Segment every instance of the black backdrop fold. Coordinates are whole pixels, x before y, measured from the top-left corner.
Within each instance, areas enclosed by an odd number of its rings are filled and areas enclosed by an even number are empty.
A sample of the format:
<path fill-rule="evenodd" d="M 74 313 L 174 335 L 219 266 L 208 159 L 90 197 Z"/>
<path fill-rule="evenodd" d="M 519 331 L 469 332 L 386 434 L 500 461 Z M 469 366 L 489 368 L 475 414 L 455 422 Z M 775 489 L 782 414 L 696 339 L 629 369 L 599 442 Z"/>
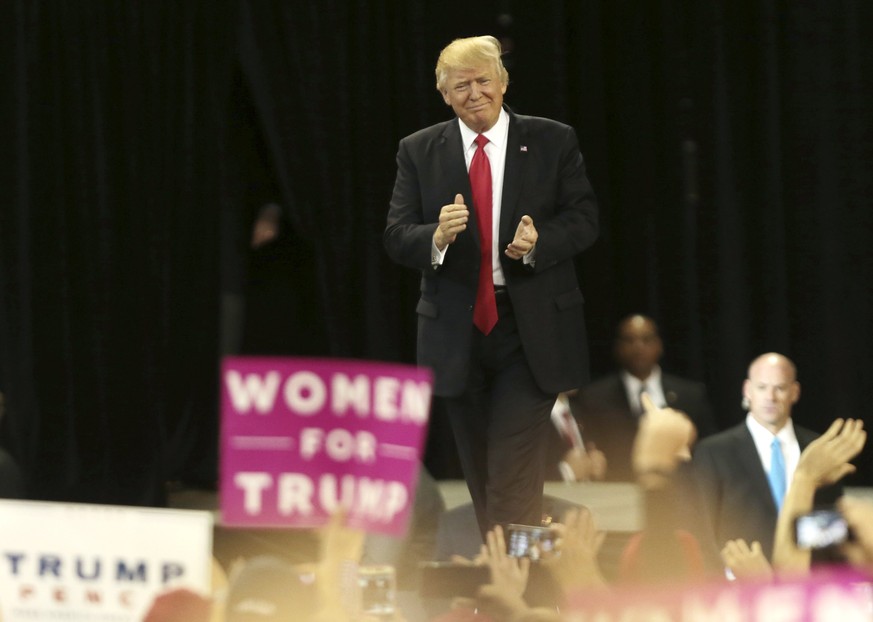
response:
<path fill-rule="evenodd" d="M 0 379 L 8 400 L 2 440 L 23 465 L 33 497 L 149 504 L 161 503 L 161 482 L 172 477 L 209 479 L 214 457 L 221 273 L 228 229 L 245 232 L 253 185 L 267 178 L 305 255 L 287 268 L 287 291 L 316 312 L 284 320 L 297 331 L 323 331 L 318 354 L 412 361 L 416 276 L 390 264 L 381 248 L 381 232 L 392 184 L 396 143 L 405 134 L 450 115 L 434 89 L 432 69 L 438 50 L 453 37 L 490 32 L 506 40 L 511 81 L 506 102 L 519 112 L 554 117 L 576 127 L 602 207 L 603 237 L 579 262 L 596 372 L 609 370 L 612 326 L 627 311 L 648 311 L 660 321 L 667 346 L 665 368 L 708 381 L 723 427 L 740 420 L 739 389 L 749 359 L 766 350 L 784 351 L 798 363 L 803 392 L 796 419 L 819 430 L 836 416 L 867 417 L 873 263 L 873 132 L 872 6 L 863 0 L 779 2 L 508 2 L 293 2 L 234 0 L 118 4 L 19 0 L 4 4 L 0 21 L 5 63 L 4 143 L 11 154 L 2 170 L 5 193 L 0 220 Z M 871 483 L 869 451 L 851 483 Z"/>
<path fill-rule="evenodd" d="M 233 6 L 227 3 L 164 3 L 22 2 L 5 3 L 4 27 L 12 30 L 11 71 L 3 73 L 11 83 L 10 145 L 14 145 L 11 167 L 4 171 L 7 204 L 0 220 L 2 367 L 8 411 L 4 425 L 10 446 L 25 470 L 31 495 L 38 498 L 145 504 L 160 502 L 165 471 L 180 458 L 171 452 L 184 428 L 195 434 L 197 421 L 214 416 L 218 279 L 218 222 L 223 144 L 220 132 L 226 117 L 228 72 L 233 54 Z"/>

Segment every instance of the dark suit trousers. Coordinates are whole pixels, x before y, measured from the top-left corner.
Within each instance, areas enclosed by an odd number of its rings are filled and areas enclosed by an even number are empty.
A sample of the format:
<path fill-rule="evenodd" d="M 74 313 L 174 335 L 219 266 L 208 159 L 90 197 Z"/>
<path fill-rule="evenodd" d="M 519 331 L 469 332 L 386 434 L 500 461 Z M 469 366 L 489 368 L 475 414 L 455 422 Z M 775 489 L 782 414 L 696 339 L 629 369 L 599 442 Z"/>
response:
<path fill-rule="evenodd" d="M 543 393 L 537 385 L 526 361 L 508 295 L 503 293 L 497 297 L 499 321 L 487 337 L 474 328 L 470 373 L 464 393 L 457 397 L 446 399 L 446 408 L 455 438 L 462 467 L 476 512 L 478 524 L 483 535 L 496 524 L 518 523 L 540 525 L 542 518 L 542 500 L 548 438 L 551 427 L 550 412 L 556 396 Z"/>

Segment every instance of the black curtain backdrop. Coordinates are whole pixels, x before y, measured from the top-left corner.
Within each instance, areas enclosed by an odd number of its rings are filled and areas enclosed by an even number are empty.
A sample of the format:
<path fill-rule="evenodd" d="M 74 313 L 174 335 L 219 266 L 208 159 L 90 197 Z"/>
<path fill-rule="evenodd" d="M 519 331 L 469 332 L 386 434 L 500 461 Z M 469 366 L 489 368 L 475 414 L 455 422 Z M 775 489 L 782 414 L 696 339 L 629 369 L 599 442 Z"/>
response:
<path fill-rule="evenodd" d="M 3 421 L 6 443 L 22 465 L 32 497 L 135 504 L 158 504 L 162 501 L 163 480 L 189 458 L 206 433 L 200 427 L 214 418 L 214 395 L 217 390 L 218 217 L 224 161 L 223 127 L 226 122 L 229 76 L 234 58 L 236 4 L 224 2 L 113 3 L 21 0 L 4 4 L 2 19 L 7 81 L 9 137 L 4 142 L 12 156 L 4 171 L 5 204 L 0 219 L 0 358 L 8 411 Z"/>
<path fill-rule="evenodd" d="M 439 49 L 454 37 L 491 32 L 504 41 L 511 81 L 506 100 L 517 112 L 553 117 L 575 126 L 602 209 L 602 238 L 578 262 L 587 308 L 594 374 L 609 371 L 613 326 L 626 312 L 646 312 L 659 320 L 666 345 L 665 369 L 707 381 L 723 428 L 740 421 L 740 388 L 748 362 L 763 351 L 782 351 L 798 363 L 803 393 L 794 418 L 820 431 L 836 416 L 867 419 L 873 259 L 873 114 L 873 5 L 864 0 L 768 2 L 701 1 L 380 2 L 242 0 L 130 3 L 15 0 L 0 8 L 7 84 L 3 119 L 9 159 L 2 171 L 6 197 L 0 218 L 0 382 L 8 400 L 2 440 L 23 465 L 32 497 L 160 505 L 164 480 L 180 478 L 208 482 L 214 479 L 220 299 L 229 291 L 249 299 L 245 353 L 264 350 L 413 362 L 417 276 L 389 263 L 380 236 L 393 182 L 395 150 L 400 137 L 451 115 L 434 88 L 433 66 Z M 250 254 L 245 247 L 256 206 L 273 200 L 284 208 L 286 231 L 272 248 Z M 440 475 L 451 475 L 446 427 L 435 418 L 428 448 L 428 464 Z M 869 449 L 850 484 L 872 484 Z"/>

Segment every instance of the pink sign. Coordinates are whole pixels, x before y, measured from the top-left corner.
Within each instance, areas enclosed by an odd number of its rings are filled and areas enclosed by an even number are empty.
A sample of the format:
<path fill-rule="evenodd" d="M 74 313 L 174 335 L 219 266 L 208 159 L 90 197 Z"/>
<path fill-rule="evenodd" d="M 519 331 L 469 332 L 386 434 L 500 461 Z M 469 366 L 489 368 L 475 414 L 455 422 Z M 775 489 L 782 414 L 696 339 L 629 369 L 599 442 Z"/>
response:
<path fill-rule="evenodd" d="M 402 365 L 348 360 L 289 358 L 231 357 L 223 359 L 221 375 L 221 507 L 223 524 L 234 526 L 283 526 L 310 527 L 324 524 L 328 516 L 341 506 L 349 510 L 349 525 L 372 532 L 403 535 L 415 490 L 422 443 L 430 411 L 431 373 L 428 369 Z"/>
<path fill-rule="evenodd" d="M 819 571 L 809 576 L 757 582 L 739 581 L 728 583 L 684 585 L 637 585 L 606 591 L 579 592 L 570 598 L 563 617 L 569 622 L 617 622 L 629 620 L 652 620 L 668 622 L 816 622 L 837 621 L 842 622 L 869 621 L 873 612 L 873 585 L 869 576 L 850 570 L 835 569 Z"/>

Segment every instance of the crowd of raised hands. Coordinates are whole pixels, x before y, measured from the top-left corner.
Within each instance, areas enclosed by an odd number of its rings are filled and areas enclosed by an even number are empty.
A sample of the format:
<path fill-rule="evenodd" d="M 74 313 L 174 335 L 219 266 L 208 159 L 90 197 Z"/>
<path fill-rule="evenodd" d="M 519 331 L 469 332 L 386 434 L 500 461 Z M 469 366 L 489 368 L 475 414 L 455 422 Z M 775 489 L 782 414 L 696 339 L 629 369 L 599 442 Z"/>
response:
<path fill-rule="evenodd" d="M 726 542 L 721 552 L 723 562 L 736 578 L 757 580 L 785 575 L 792 576 L 809 572 L 811 567 L 811 549 L 798 547 L 795 540 L 794 521 L 796 517 L 812 510 L 816 489 L 835 483 L 856 470 L 850 461 L 860 453 L 866 443 L 866 432 L 863 428 L 863 421 L 851 419 L 836 419 L 826 432 L 806 447 L 801 454 L 791 485 L 788 490 L 778 517 L 771 565 L 766 559 L 758 542 L 749 543 L 741 539 Z M 856 540 L 841 545 L 841 552 L 847 561 L 858 567 L 873 571 L 873 503 L 852 497 L 843 497 L 837 504 Z"/>
<path fill-rule="evenodd" d="M 597 531 L 592 513 L 585 508 L 575 508 L 568 511 L 561 522 L 549 525 L 556 535 L 555 553 L 535 562 L 527 557 L 515 557 L 509 554 L 503 528 L 499 525 L 487 533 L 485 543 L 476 559 L 455 561 L 488 566 L 490 581 L 480 587 L 475 598 L 456 598 L 452 604 L 452 611 L 440 620 L 464 620 L 468 618 L 478 620 L 511 621 L 560 620 L 562 596 L 576 591 L 604 588 L 606 583 L 596 559 L 606 533 Z M 549 592 L 555 604 L 548 606 L 529 606 L 528 601 L 532 564 L 537 564 L 553 589 Z"/>
<path fill-rule="evenodd" d="M 450 610 L 435 619 L 440 621 L 461 620 L 522 622 L 562 620 L 561 609 L 569 596 L 581 592 L 612 589 L 600 569 L 597 558 L 606 533 L 598 531 L 593 515 L 587 508 L 575 508 L 550 526 L 556 536 L 555 553 L 537 561 L 508 554 L 505 531 L 498 525 L 488 533 L 477 558 L 463 563 L 487 566 L 489 578 L 471 598 L 456 598 Z M 836 482 L 855 470 L 849 462 L 859 454 L 867 440 L 862 420 L 837 419 L 826 432 L 802 452 L 778 520 L 772 563 L 768 562 L 759 543 L 735 539 L 724 544 L 721 554 L 725 566 L 739 580 L 765 581 L 776 577 L 808 573 L 811 567 L 810 552 L 795 545 L 793 529 L 793 517 L 812 509 L 814 493 L 818 488 Z M 361 558 L 364 533 L 345 526 L 345 516 L 340 512 L 320 531 L 321 561 L 312 568 L 315 588 L 296 601 L 296 620 L 367 622 L 370 618 L 348 605 L 349 568 L 354 568 Z M 668 490 L 679 466 L 690 458 L 690 448 L 695 438 L 694 427 L 682 413 L 666 408 L 655 408 L 648 399 L 633 450 L 633 465 L 643 492 Z M 216 584 L 224 597 L 211 600 L 186 592 L 159 598 L 146 620 L 150 622 L 249 620 L 234 609 L 247 604 L 233 598 L 234 586 L 239 579 L 233 572 Z M 843 497 L 837 506 L 855 536 L 840 548 L 846 562 L 873 575 L 873 503 L 854 497 Z M 546 607 L 530 596 L 534 564 L 538 575 L 545 577 L 553 592 Z M 399 608 L 394 615 L 393 622 L 405 622 Z M 647 524 L 644 531 L 658 527 Z M 245 575 L 245 568 L 235 574 Z"/>
<path fill-rule="evenodd" d="M 837 419 L 826 432 L 802 452 L 790 487 L 779 515 L 772 563 L 767 560 L 760 543 L 735 540 L 725 543 L 720 553 L 725 566 L 739 580 L 765 581 L 780 577 L 795 577 L 812 571 L 810 549 L 799 548 L 794 538 L 794 517 L 812 510 L 815 491 L 821 487 L 835 483 L 856 470 L 850 462 L 860 453 L 867 440 L 862 420 Z M 497 526 L 489 535 L 478 562 L 487 564 L 491 572 L 491 582 L 481 588 L 477 600 L 461 604 L 499 621 L 561 620 L 560 603 L 553 607 L 530 607 L 524 597 L 530 574 L 530 560 L 512 558 L 507 554 L 502 530 Z M 682 413 L 668 409 L 658 409 L 648 400 L 634 448 L 634 467 L 643 490 L 658 490 L 670 486 L 672 476 L 682 462 L 690 459 L 690 447 L 695 437 L 693 426 Z M 592 515 L 585 508 L 570 511 L 561 523 L 552 524 L 559 535 L 557 543 L 559 554 L 538 563 L 565 596 L 577 591 L 610 588 L 598 567 L 597 556 L 604 534 L 596 529 Z M 849 565 L 873 575 L 873 503 L 865 499 L 845 496 L 838 503 L 837 508 L 849 526 L 854 538 L 840 546 L 839 552 Z"/>

